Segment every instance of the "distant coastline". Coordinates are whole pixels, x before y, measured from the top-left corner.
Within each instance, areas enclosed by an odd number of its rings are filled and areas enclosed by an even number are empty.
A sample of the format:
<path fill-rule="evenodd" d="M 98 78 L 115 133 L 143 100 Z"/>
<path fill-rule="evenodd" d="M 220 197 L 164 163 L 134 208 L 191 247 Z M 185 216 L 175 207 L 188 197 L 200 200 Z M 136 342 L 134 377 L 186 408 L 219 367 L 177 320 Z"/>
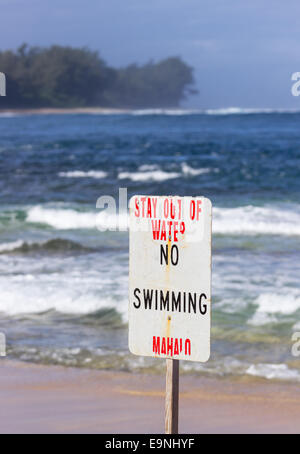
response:
<path fill-rule="evenodd" d="M 23 109 L 19 108 L 11 109 L 0 109 L 0 114 L 11 114 L 13 115 L 17 114 L 28 115 L 49 115 L 54 114 L 52 115 L 75 114 L 124 114 L 129 113 L 133 110 L 129 109 L 103 108 L 101 107 L 82 107 L 80 108 L 27 108 Z"/>
<path fill-rule="evenodd" d="M 0 51 L 0 70 L 6 80 L 6 97 L 0 101 L 4 108 L 13 109 L 20 107 L 27 109 L 48 107 L 50 108 L 92 107 L 104 106 L 109 109 L 143 108 L 150 105 L 154 107 L 178 107 L 182 101 L 191 95 L 198 93 L 194 82 L 193 68 L 188 65 L 178 56 L 172 56 L 157 62 L 151 61 L 142 65 L 134 63 L 122 68 L 115 68 L 108 65 L 97 53 L 85 48 L 77 48 L 55 45 L 46 48 L 32 47 L 24 44 L 16 50 L 10 50 Z"/>
<path fill-rule="evenodd" d="M 55 107 L 33 108 L 0 108 L 0 116 L 31 115 L 76 115 L 80 114 L 95 115 L 120 115 L 124 114 L 151 115 L 194 115 L 198 114 L 209 115 L 230 115 L 273 114 L 296 114 L 300 113 L 300 109 L 278 108 L 229 107 L 200 109 L 193 109 L 180 107 L 164 108 L 166 107 L 156 108 L 151 107 L 139 108 L 124 108 L 102 107 L 92 107 Z"/>

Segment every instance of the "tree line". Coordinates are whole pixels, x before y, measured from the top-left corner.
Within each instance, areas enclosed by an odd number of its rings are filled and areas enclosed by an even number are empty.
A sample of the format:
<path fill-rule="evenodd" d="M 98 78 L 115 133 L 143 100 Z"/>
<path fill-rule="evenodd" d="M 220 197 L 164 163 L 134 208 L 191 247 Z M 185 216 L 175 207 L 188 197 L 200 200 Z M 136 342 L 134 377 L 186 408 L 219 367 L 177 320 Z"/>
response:
<path fill-rule="evenodd" d="M 98 53 L 87 48 L 77 48 L 54 45 L 48 48 L 32 47 L 25 44 L 15 51 L 9 50 L 0 52 L 0 71 L 6 75 L 7 86 L 6 90 L 7 96 L 0 99 L 0 108 L 82 107 L 98 106 L 116 108 L 177 107 L 186 96 L 197 92 L 194 88 L 193 68 L 188 65 L 179 57 L 170 57 L 158 62 L 151 61 L 143 65 L 132 64 L 122 68 L 114 68 L 110 66 L 100 57 Z"/>

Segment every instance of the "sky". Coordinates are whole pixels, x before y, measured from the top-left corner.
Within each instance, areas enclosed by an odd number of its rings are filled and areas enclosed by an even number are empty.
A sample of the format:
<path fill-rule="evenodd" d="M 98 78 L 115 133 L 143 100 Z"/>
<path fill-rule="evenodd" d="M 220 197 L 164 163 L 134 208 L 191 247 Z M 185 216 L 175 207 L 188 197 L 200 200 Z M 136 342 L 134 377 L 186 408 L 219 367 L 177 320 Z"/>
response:
<path fill-rule="evenodd" d="M 194 75 L 199 94 L 185 101 L 183 106 L 194 108 L 220 108 L 233 106 L 251 108 L 300 108 L 300 97 L 293 97 L 291 93 L 291 74 L 300 71 L 299 53 L 300 49 L 300 0 L 278 0 L 4 0 L 0 0 L 0 49 L 16 49 L 20 44 L 25 42 L 31 45 L 47 46 L 53 44 L 77 46 L 86 46 L 98 51 L 107 63 L 119 67 L 135 62 L 142 64 L 152 59 L 156 61 L 173 55 L 180 56 L 195 69 Z"/>

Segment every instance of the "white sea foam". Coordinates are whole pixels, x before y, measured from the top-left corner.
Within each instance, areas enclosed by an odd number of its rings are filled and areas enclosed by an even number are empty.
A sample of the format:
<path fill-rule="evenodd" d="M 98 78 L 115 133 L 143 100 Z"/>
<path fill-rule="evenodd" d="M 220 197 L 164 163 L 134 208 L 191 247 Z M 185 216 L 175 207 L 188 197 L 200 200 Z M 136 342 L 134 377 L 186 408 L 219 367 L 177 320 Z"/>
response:
<path fill-rule="evenodd" d="M 261 326 L 270 323 L 277 322 L 278 320 L 276 316 L 277 314 L 289 315 L 294 313 L 300 309 L 300 295 L 295 293 L 290 292 L 280 293 L 263 293 L 258 296 L 254 302 L 255 305 L 257 305 L 257 309 L 254 315 L 248 322 L 249 325 L 257 326 Z"/>
<path fill-rule="evenodd" d="M 280 294 L 276 293 L 263 293 L 254 301 L 258 306 L 258 311 L 261 312 L 274 314 L 275 313 L 291 314 L 300 309 L 300 296 L 292 293 L 284 293 Z"/>
<path fill-rule="evenodd" d="M 9 252 L 13 251 L 23 246 L 25 241 L 19 240 L 16 241 L 7 243 L 4 243 L 0 244 L 0 253 Z"/>
<path fill-rule="evenodd" d="M 27 218 L 27 222 L 33 223 L 46 224 L 54 228 L 63 230 L 66 229 L 85 229 L 96 228 L 97 217 L 97 213 L 85 212 L 78 212 L 71 209 L 67 209 L 45 208 L 41 206 L 36 206 L 28 210 Z"/>
<path fill-rule="evenodd" d="M 72 209 L 51 208 L 47 208 L 40 206 L 36 206 L 28 210 L 27 217 L 27 222 L 33 223 L 44 224 L 48 225 L 55 229 L 63 230 L 84 229 L 115 230 L 119 228 L 123 230 L 127 228 L 128 221 L 128 217 L 126 213 L 122 213 L 119 215 L 108 214 L 106 210 L 99 212 L 79 212 Z"/>
<path fill-rule="evenodd" d="M 295 210 L 277 207 L 273 207 L 267 206 L 263 207 L 247 206 L 234 208 L 222 208 L 214 207 L 213 212 L 213 231 L 217 234 L 244 235 L 285 235 L 289 236 L 293 235 L 300 236 L 300 219 L 299 206 Z"/>
<path fill-rule="evenodd" d="M 300 236 L 300 216 L 299 207 L 294 207 L 296 209 L 265 206 L 265 207 L 244 206 L 235 208 L 227 208 L 213 207 L 213 233 L 217 234 L 238 236 L 241 235 L 269 235 Z M 28 209 L 26 221 L 32 223 L 46 224 L 57 229 L 93 229 L 101 227 L 113 229 L 120 222 L 122 226 L 127 225 L 127 214 L 123 213 L 120 217 L 118 215 L 108 214 L 105 210 L 101 212 L 80 212 L 73 209 L 65 208 L 51 208 L 40 205 Z M 161 178 L 161 181 L 170 177 L 170 173 L 164 172 L 153 170 L 154 171 L 139 172 L 136 174 L 127 174 L 136 181 L 145 181 L 149 179 Z M 119 178 L 125 178 L 124 173 L 119 175 Z M 158 176 L 155 172 L 159 172 Z M 176 178 L 173 174 L 172 178 Z"/>
<path fill-rule="evenodd" d="M 75 170 L 77 171 L 60 172 L 59 175 L 60 177 L 69 178 L 87 178 L 102 179 L 106 177 L 107 176 L 107 172 L 101 171 L 91 171 L 83 172 L 85 171 Z"/>
<path fill-rule="evenodd" d="M 182 367 L 186 372 L 199 371 L 213 375 L 222 376 L 233 375 L 240 376 L 247 375 L 264 378 L 272 380 L 300 381 L 300 375 L 299 370 L 291 369 L 285 364 L 262 363 L 254 364 L 250 364 L 245 361 L 241 361 L 234 357 L 226 356 L 220 359 L 214 360 L 205 364 L 197 363 L 193 364 L 189 362 L 185 362 Z"/>
<path fill-rule="evenodd" d="M 299 371 L 294 369 L 290 369 L 286 364 L 270 364 L 264 363 L 266 364 L 253 364 L 246 370 L 246 374 L 253 376 L 260 377 L 268 379 L 289 380 L 293 380 L 300 381 L 300 376 Z"/>
<path fill-rule="evenodd" d="M 64 294 L 56 290 L 52 296 L 48 294 L 48 298 L 43 298 L 42 295 L 37 295 L 38 292 L 34 292 L 32 296 L 26 293 L 22 298 L 22 291 L 20 296 L 11 293 L 1 292 L 0 311 L 9 315 L 43 313 L 52 310 L 66 314 L 90 314 L 105 308 L 118 309 L 121 307 L 116 302 L 109 298 L 101 298 L 95 295 L 75 295 L 70 292 Z"/>
<path fill-rule="evenodd" d="M 191 176 L 196 176 L 208 173 L 212 170 L 208 168 L 194 168 L 190 167 L 187 163 L 182 163 L 181 168 L 181 172 L 166 172 L 161 169 L 156 165 L 144 165 L 140 166 L 136 172 L 120 172 L 118 176 L 119 179 L 129 179 L 136 182 L 139 181 L 141 182 L 146 181 L 163 181 L 171 179 L 178 178 L 184 176 L 186 177 Z"/>
<path fill-rule="evenodd" d="M 92 290 L 100 286 L 94 281 L 92 289 L 87 288 L 87 285 L 81 284 L 74 279 L 72 283 L 65 282 L 57 276 L 56 280 L 41 280 L 38 276 L 30 275 L 23 275 L 22 281 L 12 280 L 7 283 L 1 281 L 0 304 L 0 311 L 9 315 L 41 313 L 51 310 L 55 310 L 61 313 L 70 314 L 87 314 L 95 312 L 105 308 L 114 308 L 126 317 L 126 298 L 122 304 L 119 300 L 114 300 L 107 295 L 101 296 Z"/>
<path fill-rule="evenodd" d="M 297 113 L 300 111 L 297 109 L 283 109 L 277 108 L 279 109 L 267 108 L 250 108 L 230 107 L 226 107 L 228 108 L 208 109 L 202 112 L 203 113 L 210 115 L 222 115 L 245 114 L 262 114 L 283 113 Z"/>
<path fill-rule="evenodd" d="M 118 176 L 119 179 L 129 179 L 135 182 L 155 181 L 159 181 L 159 182 L 180 177 L 181 175 L 180 173 L 174 172 L 167 172 L 160 170 L 141 171 L 141 167 L 137 172 L 120 172 Z"/>
<path fill-rule="evenodd" d="M 149 115 L 160 115 L 175 116 L 190 115 L 200 113 L 202 112 L 200 110 L 182 109 L 161 109 L 157 108 L 159 109 L 144 109 L 136 110 L 132 111 L 132 115 L 140 116 Z"/>
<path fill-rule="evenodd" d="M 105 254 L 101 259 L 97 258 L 95 263 L 94 258 L 89 255 L 78 257 L 69 256 L 61 257 L 53 255 L 50 261 L 48 256 L 40 256 L 38 260 L 34 260 L 30 257 L 25 256 L 17 260 L 10 260 L 0 255 L 0 312 L 11 315 L 27 313 L 42 313 L 52 310 L 68 314 L 88 314 L 106 308 L 114 309 L 127 320 L 127 312 L 128 306 L 127 297 L 127 273 L 120 261 L 110 254 Z"/>
<path fill-rule="evenodd" d="M 199 109 L 147 109 L 133 110 L 130 114 L 138 116 L 155 115 L 177 116 L 190 115 L 222 115 L 263 114 L 286 113 L 300 113 L 299 109 L 267 108 L 253 108 L 231 107 L 226 107 L 222 108 L 208 109 L 203 110 Z"/>
<path fill-rule="evenodd" d="M 181 167 L 182 167 L 182 173 L 186 176 L 195 176 L 203 174 L 210 173 L 212 169 L 208 168 L 201 168 L 197 169 L 190 167 L 187 163 L 183 163 Z"/>

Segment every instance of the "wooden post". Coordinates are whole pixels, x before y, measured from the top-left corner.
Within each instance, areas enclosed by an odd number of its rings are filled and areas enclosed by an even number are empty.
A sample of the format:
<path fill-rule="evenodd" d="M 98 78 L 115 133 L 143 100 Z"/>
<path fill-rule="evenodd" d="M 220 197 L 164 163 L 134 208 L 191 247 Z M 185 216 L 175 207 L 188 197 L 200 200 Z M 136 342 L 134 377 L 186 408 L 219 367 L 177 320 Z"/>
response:
<path fill-rule="evenodd" d="M 167 359 L 166 362 L 166 390 L 165 413 L 165 434 L 178 434 L 178 422 L 179 400 L 179 360 Z"/>

